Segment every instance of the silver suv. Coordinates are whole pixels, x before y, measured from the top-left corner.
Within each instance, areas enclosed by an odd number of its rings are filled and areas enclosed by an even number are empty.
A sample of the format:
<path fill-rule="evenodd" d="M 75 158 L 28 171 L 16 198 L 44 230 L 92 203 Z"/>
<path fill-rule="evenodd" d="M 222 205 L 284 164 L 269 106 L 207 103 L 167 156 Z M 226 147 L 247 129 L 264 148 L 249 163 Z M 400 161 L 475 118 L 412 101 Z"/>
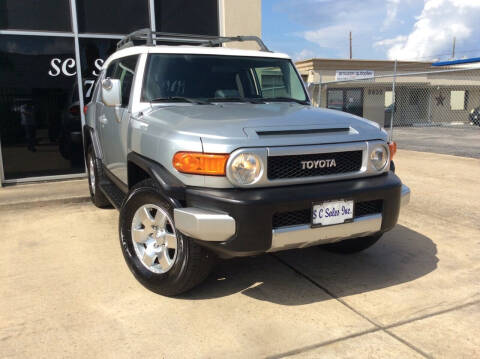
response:
<path fill-rule="evenodd" d="M 156 33 L 140 29 L 119 42 L 117 51 L 106 60 L 87 110 L 87 120 L 84 128 L 85 152 L 92 202 L 99 207 L 115 206 L 120 211 L 119 236 L 124 257 L 131 271 L 144 286 L 160 294 L 172 296 L 189 290 L 207 277 L 217 257 L 228 258 L 319 245 L 336 252 L 353 253 L 369 247 L 396 224 L 401 206 L 409 201 L 409 190 L 394 173 L 392 158 L 395 150 L 386 132 L 373 122 L 342 112 L 314 108 L 295 66 L 287 55 L 269 51 L 260 39 L 255 37 L 217 37 Z M 257 41 L 260 51 L 225 48 L 221 44 L 232 41 Z M 146 43 L 134 47 L 133 41 Z"/>

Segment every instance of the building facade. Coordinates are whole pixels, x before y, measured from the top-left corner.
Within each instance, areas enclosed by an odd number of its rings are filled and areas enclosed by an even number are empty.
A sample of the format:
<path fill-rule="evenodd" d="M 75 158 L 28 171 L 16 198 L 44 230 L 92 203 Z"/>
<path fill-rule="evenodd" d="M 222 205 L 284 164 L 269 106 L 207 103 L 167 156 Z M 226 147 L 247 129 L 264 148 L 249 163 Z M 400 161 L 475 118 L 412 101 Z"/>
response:
<path fill-rule="evenodd" d="M 261 35 L 261 0 L 175 0 L 50 0 L 46 1 L 30 0 L 2 0 L 0 7 L 0 184 L 39 180 L 85 176 L 81 129 L 84 122 L 83 106 L 89 101 L 94 83 L 104 61 L 116 48 L 116 44 L 123 35 L 142 28 L 150 28 L 155 31 L 225 36 L 244 35 Z M 237 46 L 251 46 L 246 43 Z"/>
<path fill-rule="evenodd" d="M 480 70 L 476 68 L 433 67 L 431 62 L 388 61 L 378 60 L 311 59 L 295 63 L 306 84 L 310 84 L 310 93 L 315 104 L 324 107 L 349 112 L 372 120 L 387 128 L 392 120 L 394 126 L 462 125 L 469 125 L 469 115 L 472 110 L 480 106 Z M 395 79 L 395 98 L 393 94 L 393 83 Z"/>

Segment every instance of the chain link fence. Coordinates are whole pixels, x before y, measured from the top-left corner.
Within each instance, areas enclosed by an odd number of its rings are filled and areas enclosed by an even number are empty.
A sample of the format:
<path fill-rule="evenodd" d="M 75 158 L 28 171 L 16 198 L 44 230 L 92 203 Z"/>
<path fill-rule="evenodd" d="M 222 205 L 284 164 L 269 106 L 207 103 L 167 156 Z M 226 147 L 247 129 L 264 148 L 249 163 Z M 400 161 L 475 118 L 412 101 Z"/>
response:
<path fill-rule="evenodd" d="M 401 68 L 386 74 L 360 79 L 323 82 L 309 85 L 309 90 L 313 101 L 316 106 L 344 111 L 361 116 L 376 122 L 385 128 L 406 127 L 454 126 L 461 127 L 480 126 L 480 68 L 451 68 L 418 72 L 405 72 Z"/>

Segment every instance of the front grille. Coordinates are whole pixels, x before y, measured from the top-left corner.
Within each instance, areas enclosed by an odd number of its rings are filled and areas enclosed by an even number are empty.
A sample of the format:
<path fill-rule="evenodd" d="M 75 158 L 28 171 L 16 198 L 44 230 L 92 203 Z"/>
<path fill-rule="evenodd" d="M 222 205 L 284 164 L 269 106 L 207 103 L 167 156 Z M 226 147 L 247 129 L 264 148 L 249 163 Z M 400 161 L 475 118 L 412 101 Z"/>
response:
<path fill-rule="evenodd" d="M 373 214 L 381 213 L 383 209 L 383 201 L 381 200 L 374 200 L 372 201 L 368 201 L 355 203 L 354 210 L 354 214 L 355 218 Z"/>
<path fill-rule="evenodd" d="M 274 179 L 297 178 L 348 173 L 360 171 L 362 164 L 362 150 L 355 151 L 337 152 L 316 154 L 281 156 L 276 156 L 268 157 L 267 168 L 267 174 L 269 179 Z M 335 166 L 328 166 L 326 162 L 332 164 L 331 160 L 335 160 Z M 304 161 L 314 161 L 307 163 Z M 314 167 L 317 162 L 317 168 Z M 320 168 L 319 164 L 324 166 Z"/>
<path fill-rule="evenodd" d="M 311 223 L 311 208 L 301 209 L 302 210 L 283 212 L 275 213 L 272 219 L 272 227 L 277 228 L 289 226 L 302 225 Z M 354 214 L 355 218 L 373 214 L 381 213 L 383 208 L 383 200 L 374 200 L 372 201 L 356 202 L 354 205 Z"/>
<path fill-rule="evenodd" d="M 311 220 L 311 208 L 301 210 L 293 211 L 277 213 L 274 214 L 272 222 L 272 227 L 275 228 L 305 224 L 309 223 Z"/>

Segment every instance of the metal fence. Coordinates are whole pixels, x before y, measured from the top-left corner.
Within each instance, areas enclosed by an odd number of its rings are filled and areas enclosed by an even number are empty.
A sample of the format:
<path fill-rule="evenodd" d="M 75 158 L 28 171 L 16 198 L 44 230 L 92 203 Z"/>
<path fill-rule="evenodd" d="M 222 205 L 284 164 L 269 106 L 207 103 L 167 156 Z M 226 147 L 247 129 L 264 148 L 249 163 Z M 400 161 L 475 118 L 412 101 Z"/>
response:
<path fill-rule="evenodd" d="M 403 127 L 454 126 L 480 126 L 480 68 L 456 68 L 434 69 L 430 71 L 416 72 L 407 72 L 400 69 L 369 78 L 338 81 L 326 81 L 315 84 L 310 84 L 309 89 L 313 101 L 316 106 L 339 110 L 355 114 L 374 121 L 386 128 Z"/>

